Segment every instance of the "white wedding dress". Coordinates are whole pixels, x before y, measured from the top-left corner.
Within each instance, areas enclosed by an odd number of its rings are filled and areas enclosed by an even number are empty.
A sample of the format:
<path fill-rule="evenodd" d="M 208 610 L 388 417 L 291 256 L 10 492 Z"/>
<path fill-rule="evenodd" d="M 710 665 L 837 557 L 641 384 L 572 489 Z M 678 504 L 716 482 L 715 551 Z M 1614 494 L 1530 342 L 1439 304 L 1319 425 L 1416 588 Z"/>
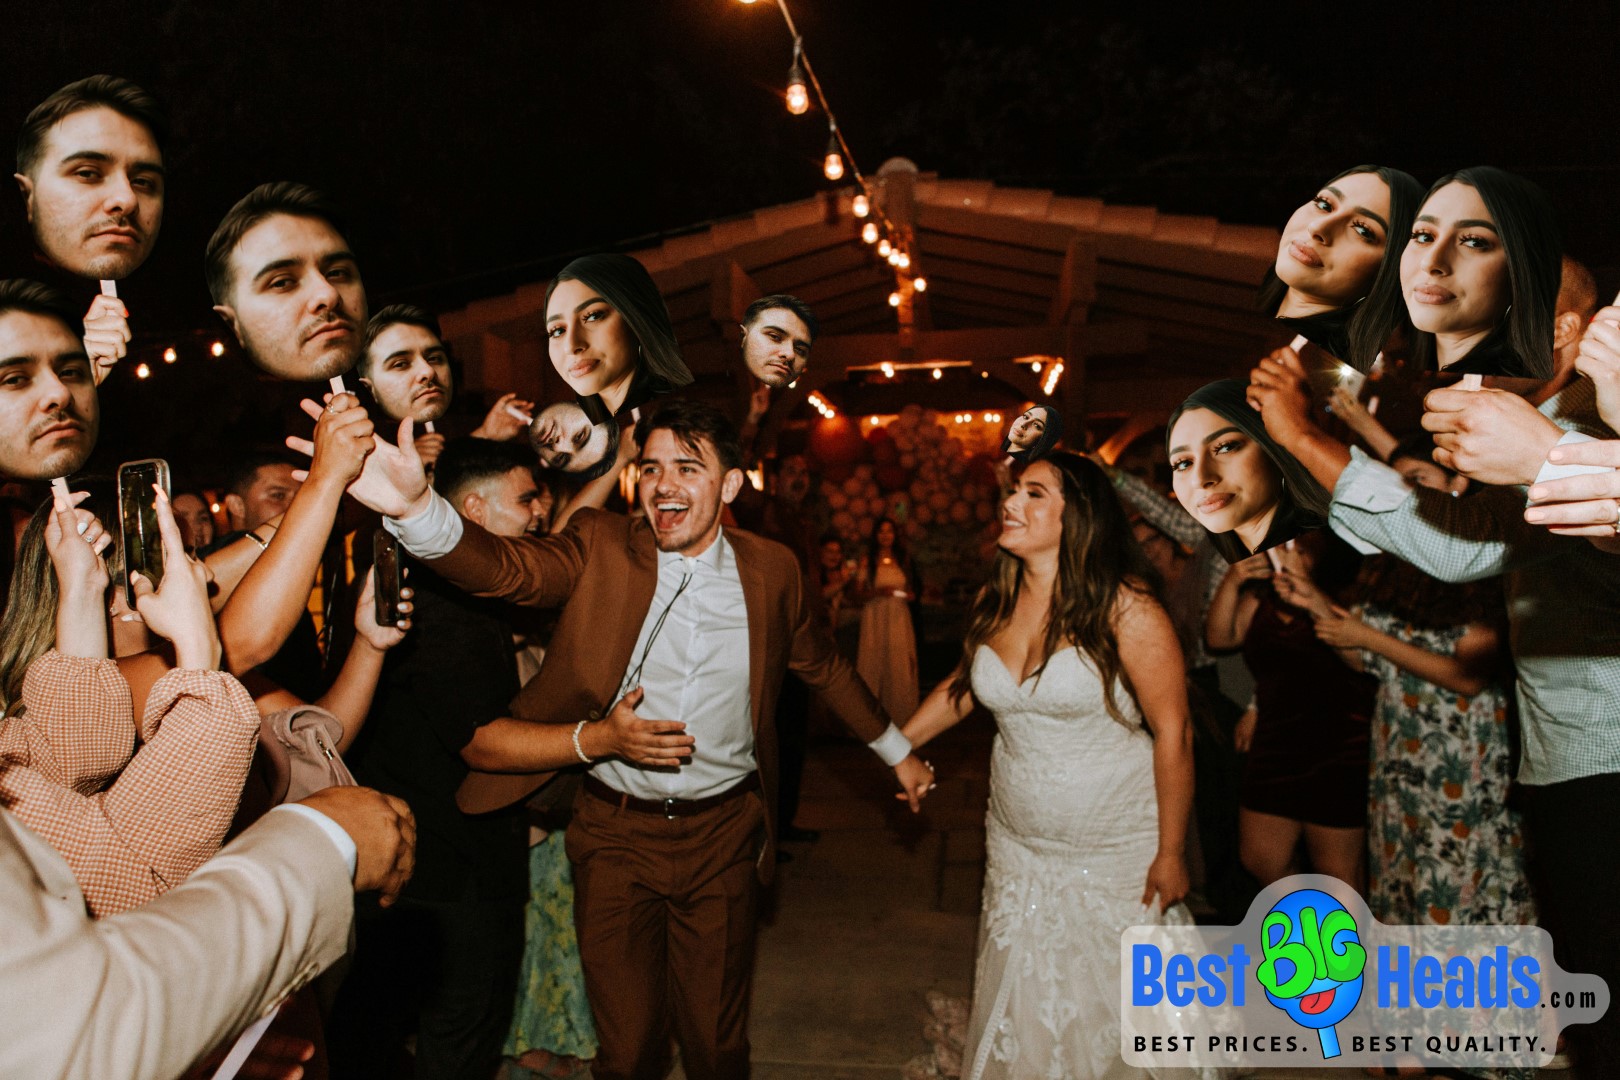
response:
<path fill-rule="evenodd" d="M 963 1080 L 1095 1080 L 1156 1075 L 1124 1064 L 1120 1052 L 1120 943 L 1122 930 L 1132 925 L 1193 923 L 1185 907 L 1177 903 L 1162 914 L 1143 905 L 1142 894 L 1158 844 L 1158 813 L 1152 762 L 1153 744 L 1128 693 L 1119 688 L 1115 698 L 1132 727 L 1116 722 L 1105 709 L 1102 681 L 1091 662 L 1073 647 L 1053 656 L 1042 674 L 1019 685 L 992 648 L 980 646 L 970 674 L 976 699 L 994 714 L 998 729 L 993 751 L 987 824 L 987 867 L 971 1015 L 964 1043 Z M 1181 1068 L 1165 1075 L 1195 1075 Z"/>

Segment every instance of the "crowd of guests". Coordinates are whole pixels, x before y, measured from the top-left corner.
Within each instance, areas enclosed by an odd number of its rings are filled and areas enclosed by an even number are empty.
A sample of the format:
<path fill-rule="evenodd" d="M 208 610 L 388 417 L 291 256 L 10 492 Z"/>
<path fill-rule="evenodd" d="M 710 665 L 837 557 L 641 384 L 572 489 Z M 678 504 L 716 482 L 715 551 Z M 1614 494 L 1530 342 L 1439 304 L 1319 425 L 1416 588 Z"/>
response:
<path fill-rule="evenodd" d="M 815 838 L 794 824 L 812 696 L 891 771 L 866 777 L 919 810 L 937 778 L 915 749 L 984 705 L 999 723 L 981 978 L 1030 979 L 1029 964 L 1007 944 L 1028 887 L 1073 899 L 1075 855 L 1107 840 L 1125 915 L 1176 920 L 1188 888 L 1188 821 L 1195 821 L 1207 900 L 1235 921 L 1257 888 L 1308 867 L 1356 885 L 1385 923 L 1540 922 L 1553 930 L 1565 968 L 1619 978 L 1615 924 L 1588 898 L 1620 895 L 1602 843 L 1619 817 L 1616 638 L 1620 309 L 1599 309 L 1589 274 L 1566 260 L 1563 310 L 1575 316 L 1537 403 L 1503 391 L 1435 390 L 1421 432 L 1388 433 L 1353 394 L 1334 399 L 1355 448 L 1314 414 L 1298 353 L 1282 348 L 1239 385 L 1214 384 L 1170 421 L 1177 494 L 1215 484 L 1210 455 L 1261 455 L 1321 497 L 1297 505 L 1286 543 L 1211 533 L 1162 491 L 1050 444 L 1054 415 L 1019 417 L 1000 541 L 953 677 L 920 696 L 913 610 L 919 583 L 897 522 L 881 520 L 863 549 L 818 527 L 805 460 L 778 458 L 768 495 L 746 481 L 760 419 L 813 356 L 815 313 L 794 296 L 764 296 L 739 318 L 739 360 L 758 380 L 742 422 L 693 394 L 653 279 L 628 256 L 588 255 L 560 273 L 546 296 L 549 357 L 578 395 L 559 412 L 505 394 L 464 434 L 450 412 L 459 388 L 434 315 L 406 304 L 372 310 L 339 217 L 318 191 L 279 182 L 251 191 L 222 219 L 203 256 L 215 308 L 261 371 L 298 383 L 333 382 L 281 448 L 244 448 L 227 471 L 188 461 L 150 495 L 164 569 L 126 563 L 129 490 L 83 470 L 99 431 L 99 384 L 127 353 L 130 316 L 116 295 L 78 304 L 49 283 L 0 280 L 0 471 L 10 483 L 9 593 L 0 625 L 0 962 L 0 1075 L 204 1077 L 261 1017 L 269 1033 L 244 1044 L 261 1075 L 491 1077 L 501 1061 L 535 1076 L 664 1077 L 676 1047 L 688 1077 L 746 1077 L 753 927 L 783 841 Z M 162 218 L 164 125 L 149 97 L 125 80 L 97 76 L 52 94 L 25 122 L 18 165 L 32 215 L 45 216 L 59 173 L 85 185 L 83 233 L 110 246 L 92 277 L 145 257 Z M 1007 1052 L 1006 1032 L 1040 1026 L 980 993 L 978 1069 Z M 1107 920 L 1034 943 L 1073 968 L 1119 935 Z M 1586 1031 L 1577 1053 L 1598 1076 L 1615 1060 L 1613 1021 Z M 1099 1031 L 1119 999 L 1105 979 L 1076 996 Z M 1233 701 L 1218 669 L 1241 653 L 1253 698 Z M 1073 850 L 1033 844 L 1070 830 Z"/>

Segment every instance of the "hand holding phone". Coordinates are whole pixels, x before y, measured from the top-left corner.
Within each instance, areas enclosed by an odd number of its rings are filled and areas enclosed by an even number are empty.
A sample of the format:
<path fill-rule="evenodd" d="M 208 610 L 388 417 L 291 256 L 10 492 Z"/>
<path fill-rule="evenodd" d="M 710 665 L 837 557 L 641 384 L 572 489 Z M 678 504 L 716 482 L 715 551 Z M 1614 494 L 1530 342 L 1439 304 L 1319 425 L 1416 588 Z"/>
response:
<path fill-rule="evenodd" d="M 124 561 L 126 600 L 131 608 L 135 608 L 136 596 L 133 582 L 135 573 L 145 576 L 155 588 L 161 585 L 165 570 L 165 555 L 156 505 L 159 490 L 166 503 L 171 488 L 168 462 L 155 458 L 122 463 L 117 472 L 120 543 Z"/>
<path fill-rule="evenodd" d="M 397 539 L 385 529 L 378 528 L 373 535 L 374 613 L 377 626 L 385 628 L 397 627 L 408 619 L 408 612 L 401 610 L 403 574 L 401 557 Z"/>

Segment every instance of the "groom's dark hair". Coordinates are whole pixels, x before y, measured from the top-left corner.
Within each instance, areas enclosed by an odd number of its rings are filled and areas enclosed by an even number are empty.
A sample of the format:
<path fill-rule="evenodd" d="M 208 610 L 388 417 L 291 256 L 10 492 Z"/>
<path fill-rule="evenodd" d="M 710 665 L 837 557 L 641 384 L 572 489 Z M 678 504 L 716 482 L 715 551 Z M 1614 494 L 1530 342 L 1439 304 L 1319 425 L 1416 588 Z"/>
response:
<path fill-rule="evenodd" d="M 667 398 L 649 415 L 638 423 L 637 437 L 643 448 L 654 431 L 669 430 L 683 448 L 697 451 L 699 440 L 708 442 L 725 471 L 743 468 L 743 456 L 738 432 L 726 415 L 712 405 L 684 398 Z"/>

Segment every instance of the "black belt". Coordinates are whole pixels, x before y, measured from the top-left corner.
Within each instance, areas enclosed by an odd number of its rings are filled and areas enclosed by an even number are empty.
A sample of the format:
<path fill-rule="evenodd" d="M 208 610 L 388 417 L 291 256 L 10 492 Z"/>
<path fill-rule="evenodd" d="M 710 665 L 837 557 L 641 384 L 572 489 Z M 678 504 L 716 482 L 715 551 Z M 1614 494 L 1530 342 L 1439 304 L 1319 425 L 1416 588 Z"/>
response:
<path fill-rule="evenodd" d="M 759 772 L 753 772 L 736 785 L 715 795 L 693 800 L 670 798 L 655 800 L 642 799 L 619 791 L 590 775 L 584 778 L 583 789 L 586 793 L 605 802 L 636 812 L 661 815 L 669 819 L 696 814 L 711 809 L 746 793 L 759 790 L 761 786 Z"/>

